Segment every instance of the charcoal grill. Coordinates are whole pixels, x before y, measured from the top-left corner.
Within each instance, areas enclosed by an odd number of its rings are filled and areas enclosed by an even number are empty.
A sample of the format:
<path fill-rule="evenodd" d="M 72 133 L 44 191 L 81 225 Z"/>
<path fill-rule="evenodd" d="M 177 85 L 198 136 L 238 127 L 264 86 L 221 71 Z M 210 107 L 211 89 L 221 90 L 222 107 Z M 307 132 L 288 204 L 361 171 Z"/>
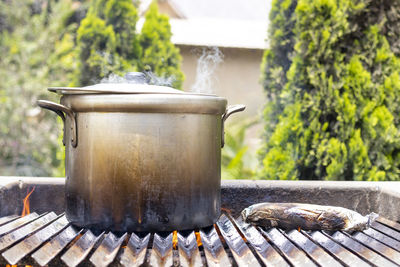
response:
<path fill-rule="evenodd" d="M 83 229 L 70 225 L 62 211 L 63 199 L 63 178 L 58 180 L 31 178 L 13 178 L 0 189 L 0 265 L 13 264 L 39 266 L 137 266 L 141 265 L 158 266 L 322 266 L 400 266 L 400 225 L 398 221 L 398 205 L 400 197 L 396 188 L 397 184 L 342 183 L 306 182 L 263 182 L 231 181 L 222 183 L 222 199 L 223 213 L 215 225 L 211 227 L 178 232 L 136 233 L 98 232 L 88 229 Z M 294 230 L 287 231 L 277 228 L 254 227 L 244 223 L 238 215 L 242 208 L 256 202 L 277 200 L 284 202 L 303 202 L 338 205 L 357 210 L 365 214 L 372 211 L 382 213 L 380 217 L 373 223 L 372 227 L 362 232 L 347 233 L 339 231 L 334 232 Z M 31 195 L 31 210 L 37 211 L 23 217 L 14 214 L 20 214 L 22 199 L 35 184 L 35 193 Z"/>
<path fill-rule="evenodd" d="M 63 214 L 57 216 L 53 211 L 43 214 L 32 213 L 24 217 L 8 216 L 0 218 L 0 251 L 2 251 L 2 265 L 15 264 L 60 266 L 64 265 L 72 267 L 80 264 L 84 266 L 138 266 L 144 264 L 154 266 L 276 266 L 400 266 L 400 224 L 381 217 L 367 230 L 350 234 L 339 231 L 332 233 L 320 231 L 310 231 L 296 230 L 286 231 L 276 228 L 264 228 L 247 225 L 240 218 L 235 220 L 228 214 L 222 214 L 215 226 L 195 231 L 177 232 L 177 246 L 172 245 L 174 233 L 94 233 L 90 230 L 76 228 L 70 225 Z M 197 242 L 196 236 L 200 237 L 201 243 Z"/>

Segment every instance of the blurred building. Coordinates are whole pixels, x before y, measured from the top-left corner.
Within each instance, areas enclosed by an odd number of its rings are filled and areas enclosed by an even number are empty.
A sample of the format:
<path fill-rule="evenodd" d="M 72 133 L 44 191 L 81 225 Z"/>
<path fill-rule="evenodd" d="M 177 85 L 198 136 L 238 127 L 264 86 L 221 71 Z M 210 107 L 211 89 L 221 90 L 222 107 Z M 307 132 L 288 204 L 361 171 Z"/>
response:
<path fill-rule="evenodd" d="M 160 12 L 169 15 L 172 33 L 173 33 L 172 42 L 179 47 L 183 58 L 182 69 L 186 77 L 184 84 L 184 90 L 189 91 L 195 82 L 198 59 L 202 55 L 204 47 L 218 47 L 223 55 L 223 60 L 217 67 L 211 78 L 212 82 L 212 90 L 216 95 L 227 97 L 229 104 L 242 103 L 247 105 L 247 111 L 240 116 L 252 117 L 260 112 L 265 102 L 265 98 L 260 81 L 260 66 L 262 59 L 263 51 L 266 47 L 267 24 L 270 0 L 251 0 L 247 1 L 235 0 L 203 0 L 199 1 L 187 0 L 158 0 Z M 142 0 L 139 14 L 143 17 L 152 0 Z M 143 22 L 139 21 L 139 27 Z"/>

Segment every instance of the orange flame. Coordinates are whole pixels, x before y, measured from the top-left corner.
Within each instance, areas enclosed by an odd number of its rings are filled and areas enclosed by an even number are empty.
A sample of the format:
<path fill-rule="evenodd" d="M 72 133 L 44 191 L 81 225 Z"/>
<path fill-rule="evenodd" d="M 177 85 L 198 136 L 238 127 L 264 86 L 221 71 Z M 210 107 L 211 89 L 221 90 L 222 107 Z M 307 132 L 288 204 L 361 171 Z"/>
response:
<path fill-rule="evenodd" d="M 31 194 L 32 194 L 35 189 L 35 185 L 32 190 L 27 194 L 23 201 L 23 208 L 22 212 L 21 217 L 23 217 L 29 214 L 30 214 L 30 207 L 29 198 Z"/>
<path fill-rule="evenodd" d="M 198 247 L 202 246 L 202 244 L 200 234 L 199 232 L 195 232 L 196 238 L 197 243 Z"/>
<path fill-rule="evenodd" d="M 173 231 L 173 236 L 172 241 L 173 245 L 173 249 L 177 249 L 178 238 L 177 237 L 177 231 L 175 231 L 177 230 Z"/>

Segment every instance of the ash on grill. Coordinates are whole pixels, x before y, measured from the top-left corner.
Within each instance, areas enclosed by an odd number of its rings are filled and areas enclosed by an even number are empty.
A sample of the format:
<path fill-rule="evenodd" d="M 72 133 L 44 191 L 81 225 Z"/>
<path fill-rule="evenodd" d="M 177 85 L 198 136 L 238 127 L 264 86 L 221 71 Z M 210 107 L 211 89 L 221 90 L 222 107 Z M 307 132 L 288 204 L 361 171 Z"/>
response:
<path fill-rule="evenodd" d="M 1 255 L 0 264 L 21 264 L 59 266 L 83 266 L 87 265 L 102 266 L 138 266 L 144 263 L 154 266 L 257 266 L 369 266 L 400 266 L 400 224 L 380 217 L 373 223 L 372 227 L 362 232 L 356 232 L 351 235 L 340 231 L 332 233 L 320 231 L 286 231 L 276 228 L 257 228 L 243 222 L 240 218 L 236 220 L 224 213 L 214 226 L 196 231 L 183 231 L 176 234 L 177 246 L 173 246 L 174 233 L 94 233 L 87 229 L 78 229 L 68 223 L 64 214 L 58 215 L 51 212 L 40 215 L 33 213 L 23 217 L 9 216 L 0 218 L 0 247 Z"/>

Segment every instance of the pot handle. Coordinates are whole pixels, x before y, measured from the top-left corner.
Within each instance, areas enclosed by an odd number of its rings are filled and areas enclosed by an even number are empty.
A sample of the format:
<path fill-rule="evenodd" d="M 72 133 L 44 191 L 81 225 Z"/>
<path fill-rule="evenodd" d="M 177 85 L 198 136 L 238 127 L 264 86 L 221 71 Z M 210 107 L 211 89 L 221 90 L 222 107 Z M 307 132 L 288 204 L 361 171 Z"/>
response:
<path fill-rule="evenodd" d="M 222 134 L 221 143 L 221 147 L 224 147 L 225 142 L 224 139 L 224 128 L 225 122 L 228 117 L 234 113 L 239 112 L 245 110 L 246 106 L 241 104 L 237 104 L 239 105 L 228 106 L 225 112 L 222 116 Z"/>
<path fill-rule="evenodd" d="M 63 121 L 64 124 L 64 128 L 63 143 L 65 147 L 65 130 L 66 124 L 65 120 L 67 115 L 70 118 L 71 122 L 70 126 L 71 132 L 71 143 L 73 147 L 77 147 L 77 128 L 75 114 L 69 107 L 49 101 L 45 100 L 37 100 L 37 105 L 41 107 L 42 108 L 50 110 L 54 112 L 58 115 L 60 116 Z"/>

